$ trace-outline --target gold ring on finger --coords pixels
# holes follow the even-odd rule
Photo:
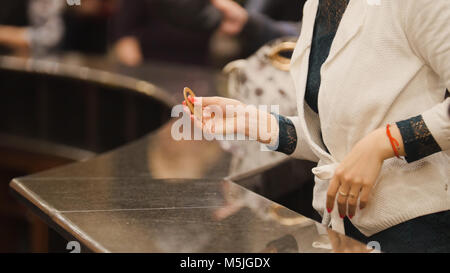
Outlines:
[[[345,193],[344,193],[341,191],[339,191],[339,194],[344,197],[347,197],[349,195]]]

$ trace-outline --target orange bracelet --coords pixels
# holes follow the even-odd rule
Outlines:
[[[390,142],[395,155],[398,158],[400,158],[399,152],[400,146],[397,140],[393,137],[392,136],[389,129],[390,125],[388,124],[387,123],[386,129],[386,133],[388,137]]]

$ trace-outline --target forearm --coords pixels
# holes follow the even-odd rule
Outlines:
[[[274,114],[271,115],[278,121],[277,126],[273,128],[278,132],[275,134],[278,138],[276,142],[272,140],[270,143],[271,148],[276,151],[284,153],[288,155],[292,154],[295,150],[298,142],[295,126],[288,118]],[[395,154],[386,132],[386,127],[380,127],[367,137],[371,137],[377,148],[379,158],[380,157],[384,160],[395,156]],[[391,136],[396,139],[399,143],[398,151],[400,156],[405,156],[405,150],[402,136],[399,129],[396,124],[390,124],[390,130]]]
[[[390,125],[390,132],[392,137],[397,140],[398,144],[399,144],[398,149],[399,156],[405,156],[408,162],[412,162],[438,152],[442,151],[440,147],[433,137],[421,115],[419,115]],[[387,135],[386,128],[385,126],[374,131],[372,134],[375,143],[379,149],[380,153],[380,157],[384,160],[396,156],[394,149]]]
[[[2,44],[13,49],[22,49],[29,48],[30,45],[28,40],[27,35],[28,28],[26,27],[0,26],[0,44]]]
[[[269,148],[289,155],[293,153],[297,145],[297,136],[294,124],[286,117],[275,114],[269,114],[253,107],[246,111],[246,118],[249,122],[245,124],[245,135],[264,144],[268,144]],[[389,130],[391,137],[398,141],[398,146],[395,146],[399,156],[409,156],[411,160],[407,160],[410,162],[429,155],[436,152],[440,151],[439,145],[433,139],[431,134],[422,119],[419,116],[395,123],[389,125]],[[394,149],[388,136],[386,126],[377,129],[367,136],[370,140],[368,143],[374,144],[376,156],[383,160],[385,160],[396,156]],[[238,121],[235,121],[235,128],[239,128]],[[404,124],[414,124],[409,127]],[[239,129],[234,130],[240,134]],[[413,126],[417,123],[417,128]],[[422,148],[427,146],[428,149]],[[413,132],[408,133],[408,130]]]

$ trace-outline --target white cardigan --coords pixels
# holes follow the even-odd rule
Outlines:
[[[305,6],[301,35],[291,61],[291,71],[297,92],[299,117],[290,117],[296,128],[298,140],[296,149],[292,156],[318,162],[318,166],[314,168],[315,182],[313,207],[323,216],[323,224],[332,226],[337,231],[344,232],[343,222],[335,208],[330,216],[325,208],[327,188],[336,166],[359,140],[381,126],[422,114],[425,122],[442,151],[409,164],[405,160],[394,158],[386,160],[366,208],[358,211],[351,221],[364,235],[369,236],[395,225],[420,216],[450,209],[450,99],[444,100],[446,88],[450,89],[450,0],[351,0],[344,14],[332,45],[329,56],[321,68],[321,83],[318,100],[320,117],[305,104],[304,97],[307,78],[309,56],[318,0],[309,0]],[[322,143],[322,138],[328,149],[328,154]]]

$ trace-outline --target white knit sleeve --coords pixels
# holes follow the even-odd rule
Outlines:
[[[405,5],[406,11],[404,21],[404,28],[409,42],[412,48],[415,52],[423,61],[427,65],[440,77],[442,82],[446,88],[450,90],[450,0],[414,0],[412,1],[401,1]],[[450,149],[450,99],[444,99],[443,95],[441,103],[421,114],[428,128],[436,141],[443,151]]]

